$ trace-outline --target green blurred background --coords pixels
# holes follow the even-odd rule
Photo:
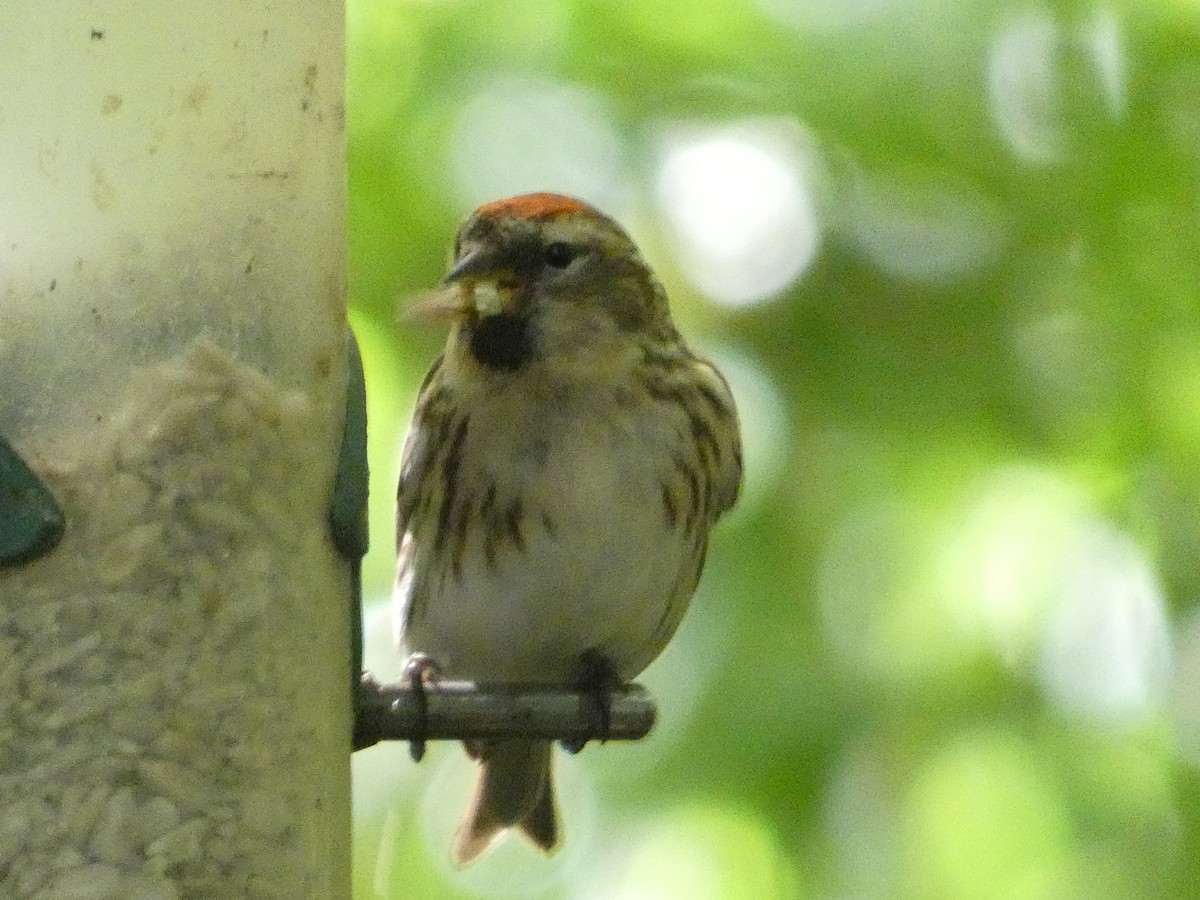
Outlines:
[[[459,747],[437,745],[419,768],[397,747],[374,747],[355,758],[355,898],[524,897],[635,900],[894,898],[969,900],[1200,897],[1200,255],[1200,3],[1190,0],[1037,3],[1026,0],[561,0],[349,0],[352,317],[365,354],[370,395],[374,549],[367,570],[368,665],[386,678],[396,673],[389,612],[393,502],[399,447],[417,386],[444,336],[395,323],[397,299],[437,282],[458,220],[480,201],[542,188],[587,198],[628,226],[669,289],[681,330],[728,373],[743,413],[748,469],[743,504],[717,529],[701,591],[675,643],[644,677],[661,705],[660,727],[647,741],[558,756],[566,847],[547,861],[512,839],[468,871],[452,870],[448,848],[472,773]]]

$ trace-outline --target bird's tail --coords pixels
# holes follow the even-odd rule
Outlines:
[[[455,864],[464,866],[472,862],[485,851],[509,828],[516,828],[532,845],[546,853],[552,852],[558,843],[558,828],[551,769],[553,745],[548,742],[514,739],[468,745],[468,753],[480,762],[480,771],[472,797],[456,835],[452,851]]]

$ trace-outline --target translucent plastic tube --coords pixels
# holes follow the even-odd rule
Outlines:
[[[0,570],[0,897],[176,898],[181,897],[345,898],[349,896],[349,702],[348,571],[329,543],[326,521],[342,418],[345,379],[343,22],[341,0],[282,5],[269,0],[221,0],[185,5],[157,0],[128,4],[65,0],[51,4],[11,4],[0,33],[0,430],[56,495],[68,519],[63,543],[39,560]]]

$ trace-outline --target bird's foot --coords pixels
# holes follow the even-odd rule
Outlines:
[[[586,711],[590,725],[589,732],[598,736],[601,744],[607,741],[611,728],[612,693],[624,686],[608,656],[595,649],[589,649],[582,653],[576,666],[573,684],[587,696]],[[560,743],[566,751],[573,754],[578,753],[586,744],[589,738],[585,737],[564,740]]]
[[[417,719],[413,737],[409,740],[409,753],[414,762],[420,762],[425,754],[428,731],[428,701],[425,689],[426,684],[437,679],[441,673],[435,660],[426,654],[415,653],[410,656],[405,665],[402,678],[413,693]]]

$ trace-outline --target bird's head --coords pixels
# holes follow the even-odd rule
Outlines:
[[[642,337],[665,338],[675,335],[664,293],[628,235],[611,219],[581,201],[559,194],[535,193],[484,204],[461,225],[455,242],[453,263],[440,288],[417,302],[410,312],[425,320],[449,320],[453,325],[450,339],[486,368],[513,372],[538,357],[587,354],[624,341],[631,343]]]

